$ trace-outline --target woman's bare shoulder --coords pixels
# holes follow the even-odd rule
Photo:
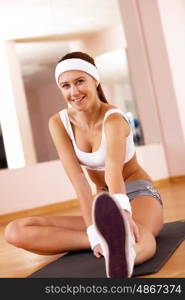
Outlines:
[[[51,116],[50,117],[48,123],[49,129],[51,130],[55,130],[56,128],[61,130],[65,132],[66,130],[65,131],[64,125],[61,119],[60,112],[58,112],[56,113]]]
[[[48,122],[49,126],[55,125],[59,124],[58,125],[62,122],[61,121],[59,113],[55,113],[54,115],[50,116],[49,121]]]
[[[105,133],[106,131],[108,132],[107,134],[109,135],[109,130],[114,131],[118,129],[118,132],[122,133],[121,132],[121,128],[123,129],[124,135],[125,133],[127,137],[128,136],[130,132],[130,127],[127,120],[119,113],[115,112],[117,113],[111,114],[106,118],[106,119],[104,123],[105,125]],[[109,109],[119,109],[118,107],[114,106],[113,106]]]

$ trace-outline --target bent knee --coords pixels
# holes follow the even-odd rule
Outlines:
[[[155,238],[156,237],[162,228],[163,226],[163,215],[159,215],[161,216],[157,216],[159,217],[155,219],[157,220],[147,219],[148,220],[143,219],[143,220],[140,218],[134,218],[134,222],[135,220],[136,224],[139,224],[152,234]]]
[[[26,234],[25,235],[26,227],[26,226],[30,225],[31,221],[32,218],[21,218],[23,219],[19,219],[9,222],[5,228],[4,235],[6,241],[11,244],[19,248],[22,248],[25,240]]]
[[[153,235],[151,231],[150,232],[147,228],[140,224],[137,224],[139,229],[140,237],[138,244],[137,242],[136,245],[136,254],[137,252],[136,259],[136,264],[139,264],[151,258],[155,255],[157,247],[156,242],[155,236]]]

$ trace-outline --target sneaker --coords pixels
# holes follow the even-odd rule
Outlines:
[[[93,223],[99,235],[101,245],[105,262],[106,273],[107,277],[112,278],[127,278],[132,276],[136,254],[134,249],[135,241],[130,229],[126,216],[122,210],[119,206],[115,201],[113,196],[106,192],[100,193],[102,194],[97,195],[93,202],[92,213]]]

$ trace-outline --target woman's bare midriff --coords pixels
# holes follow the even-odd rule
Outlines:
[[[132,159],[124,165],[123,172],[123,179],[125,183],[129,181],[140,180],[146,180],[152,183],[152,179],[151,178],[146,172],[138,163],[136,157],[136,155],[134,155]],[[87,169],[87,172],[90,178],[97,188],[97,190],[101,190],[101,188],[106,186],[105,179],[105,172],[103,171],[99,171]]]

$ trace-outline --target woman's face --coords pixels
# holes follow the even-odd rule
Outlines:
[[[82,110],[86,109],[90,107],[97,101],[99,101],[96,88],[97,88],[98,83],[95,79],[85,72],[81,71],[73,70],[71,71],[67,71],[61,74],[59,78],[59,83],[61,91],[67,103],[71,105],[73,107],[78,110]]]

